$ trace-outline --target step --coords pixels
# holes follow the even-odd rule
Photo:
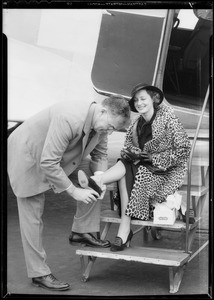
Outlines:
[[[191,194],[190,192],[191,196],[193,196],[200,197],[204,195],[209,191],[209,187],[203,186],[192,185],[191,188]],[[183,185],[179,190],[178,192],[183,195],[186,195],[187,193],[187,185]]]
[[[152,220],[145,221],[141,220],[131,220],[131,224],[134,225],[146,226],[153,227],[163,228],[167,230],[167,229],[172,230],[185,230],[186,228],[186,223],[182,222],[183,221],[177,220],[175,221],[174,225],[165,225],[161,224],[161,225],[154,224]],[[117,211],[111,210],[105,210],[101,211],[101,220],[102,222],[111,223],[120,223],[121,221],[121,219]],[[198,222],[199,218],[193,225],[189,225],[191,226],[195,226]]]
[[[207,139],[208,141],[209,137],[209,129],[201,129],[199,130],[198,139]],[[190,139],[195,137],[196,129],[186,129],[186,131]]]
[[[192,165],[195,166],[209,166],[209,140],[197,140],[194,150],[192,160]],[[192,145],[193,140],[190,140],[190,141]]]
[[[203,166],[208,167],[210,163],[209,162],[209,154],[203,156],[202,157],[200,153],[195,153],[192,159],[192,166]]]
[[[77,255],[89,256],[103,258],[122,260],[139,262],[144,263],[157,265],[177,267],[181,266],[187,262],[190,257],[190,254],[185,252],[181,250],[175,250],[162,248],[140,247],[130,247],[120,252],[111,252],[109,248],[94,248],[85,246],[80,249],[77,249],[76,252]]]
[[[201,196],[205,194],[209,191],[209,187],[193,185],[191,187],[191,196],[201,197]],[[178,192],[182,195],[186,195],[187,193],[187,185],[183,185],[179,190]],[[117,183],[114,183],[107,185],[107,190],[112,191],[116,190],[117,185],[115,184]]]

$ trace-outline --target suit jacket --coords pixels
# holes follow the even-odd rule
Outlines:
[[[74,104],[72,101],[58,103],[40,112],[27,120],[16,129],[8,138],[8,173],[12,189],[17,197],[29,197],[43,192],[51,188],[56,193],[60,193],[70,186],[72,183],[68,177],[78,166],[83,159],[89,154],[91,154],[91,162],[93,170],[105,170],[107,167],[107,133],[103,134],[96,133],[87,146],[88,137],[92,127],[92,120],[96,103],[84,103],[81,99]]]

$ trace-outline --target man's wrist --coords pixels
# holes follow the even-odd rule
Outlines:
[[[68,194],[73,194],[76,188],[72,182],[68,188],[67,187],[65,191],[68,191],[70,193]]]

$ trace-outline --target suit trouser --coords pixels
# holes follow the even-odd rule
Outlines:
[[[100,230],[100,219],[101,201],[103,200],[97,200],[97,202],[93,202],[88,204],[78,201],[77,202],[76,212],[73,220],[72,231],[80,233],[90,233],[99,232]],[[79,166],[69,177],[73,183],[77,186],[78,186],[78,177],[77,179],[78,170],[84,170],[88,176],[92,175],[91,171],[89,167],[89,159],[85,158],[87,159],[83,160]]]
[[[45,198],[43,193],[31,197],[21,198],[17,197],[18,208],[20,228],[23,247],[28,277],[37,277],[47,275],[51,273],[49,268],[46,263],[46,253],[43,247],[42,241],[43,235],[43,225],[42,216],[44,208]]]
[[[44,209],[45,197],[44,193],[24,198],[17,197],[20,227],[21,235],[25,258],[27,268],[28,278],[37,277],[46,275],[51,273],[50,269],[46,263],[46,253],[43,247],[42,239],[43,237],[43,224],[42,217]],[[77,202],[77,208],[73,223],[72,230],[79,233],[98,232],[100,231],[100,208],[102,200],[97,200],[99,201],[88,204],[78,201]],[[70,176],[74,183],[77,181],[77,171],[83,167],[83,165],[79,165],[81,166]],[[84,170],[89,174],[90,174],[89,170],[86,170],[84,166]],[[77,201],[72,198],[71,198],[71,201]]]

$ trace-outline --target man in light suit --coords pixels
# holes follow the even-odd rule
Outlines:
[[[8,173],[12,189],[17,198],[21,235],[27,269],[28,277],[32,279],[32,284],[53,290],[66,290],[70,288],[69,284],[61,282],[53,276],[49,267],[46,263],[46,254],[42,242],[43,223],[42,218],[45,200],[44,192],[51,189],[56,193],[66,192],[77,201],[77,208],[70,237],[70,242],[82,242],[95,247],[110,247],[110,242],[95,238],[91,233],[100,231],[100,201],[96,198],[100,195],[93,189],[84,189],[77,186],[70,179],[84,158],[91,154],[90,167],[92,173],[96,171],[103,171],[107,169],[107,137],[112,131],[126,129],[130,122],[130,111],[128,103],[122,96],[112,96],[99,103],[85,103],[81,98],[70,102],[58,103],[40,112],[20,125],[8,138]],[[91,131],[95,132],[91,138]]]

